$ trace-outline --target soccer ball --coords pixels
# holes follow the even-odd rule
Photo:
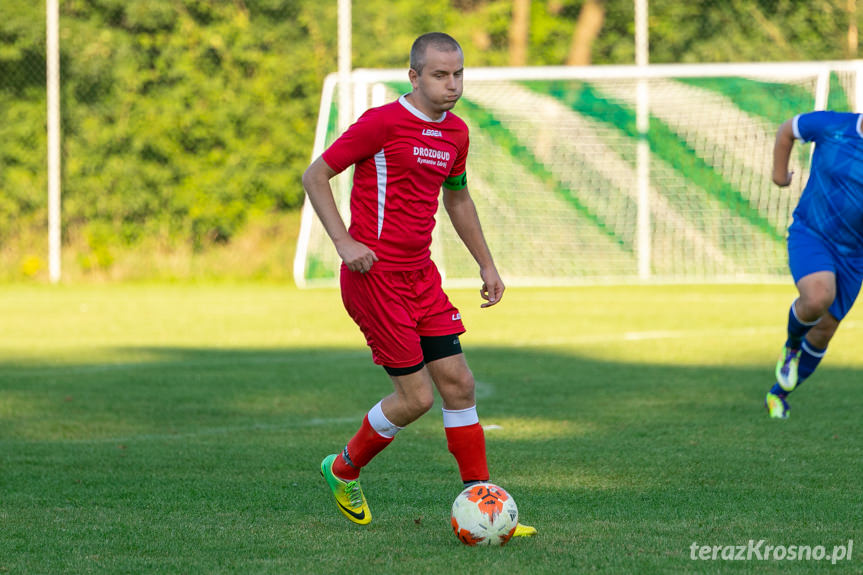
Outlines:
[[[471,486],[463,490],[454,501],[451,514],[451,524],[456,537],[463,543],[470,546],[482,545],[499,546],[505,545],[513,535],[518,522],[518,511],[514,498],[502,488],[490,483],[480,483]]]

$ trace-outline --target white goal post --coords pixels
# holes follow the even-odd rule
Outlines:
[[[507,284],[537,286],[653,282],[759,282],[784,280],[787,274],[784,236],[794,207],[808,175],[810,148],[798,145],[792,163],[796,179],[790,188],[779,189],[771,180],[773,138],[780,123],[797,113],[822,109],[863,111],[863,61],[729,64],[499,68],[466,68],[464,95],[454,111],[470,126],[471,150],[468,161],[468,184],[496,263]],[[299,287],[336,286],[340,259],[306,198],[294,264],[294,280]],[[478,269],[441,210],[432,245],[432,256],[449,286],[477,285]],[[406,69],[392,70],[354,70],[350,76],[352,118],[409,90]],[[338,135],[337,73],[325,79],[312,158],[316,158]],[[332,181],[336,202],[348,224],[351,169]],[[636,126],[636,109],[647,106],[648,124],[646,134]],[[638,153],[638,142],[647,139],[649,154]]]

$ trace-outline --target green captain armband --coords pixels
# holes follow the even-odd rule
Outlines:
[[[457,191],[465,188],[467,184],[466,172],[459,175],[447,177],[442,185],[447,189]]]

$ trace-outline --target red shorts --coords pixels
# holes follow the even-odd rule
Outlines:
[[[376,364],[396,368],[416,366],[424,360],[420,342],[420,336],[460,335],[465,331],[459,311],[451,303],[441,287],[441,276],[432,261],[427,266],[418,270],[404,271],[382,271],[373,266],[368,273],[352,272],[342,265],[340,278],[342,298],[345,308],[364,334]]]

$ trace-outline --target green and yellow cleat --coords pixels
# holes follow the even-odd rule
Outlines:
[[[771,418],[780,419],[787,419],[790,414],[790,407],[784,398],[773,393],[773,389],[767,393],[765,400],[765,406]]]
[[[351,521],[361,525],[369,524],[373,518],[358,480],[344,481],[335,476],[332,471],[332,464],[338,454],[334,454],[326,457],[321,464],[321,473],[331,490],[341,513]]]
[[[518,523],[512,536],[515,537],[531,537],[537,534],[537,529],[531,526],[520,523]]]
[[[776,379],[782,389],[787,392],[793,391],[798,382],[798,369],[801,353],[801,349],[794,349],[785,346],[782,355],[777,362],[775,373]]]

